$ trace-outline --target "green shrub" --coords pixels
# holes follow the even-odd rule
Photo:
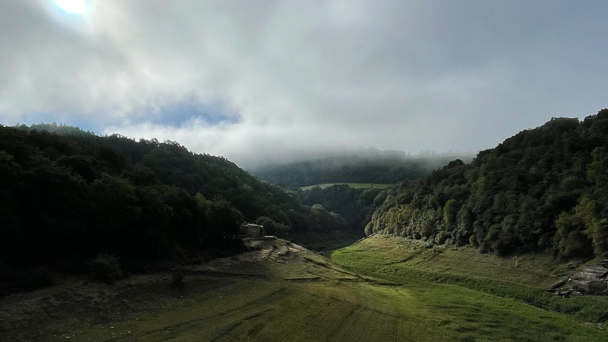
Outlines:
[[[93,258],[89,264],[89,268],[91,275],[92,280],[110,284],[123,277],[123,273],[120,267],[119,259],[113,255],[107,254],[100,254]]]

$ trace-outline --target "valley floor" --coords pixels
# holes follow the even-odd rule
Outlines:
[[[531,306],[512,296],[490,294],[495,283],[475,289],[470,279],[456,277],[474,269],[471,277],[476,280],[495,277],[504,261],[503,272],[507,278],[500,283],[519,284],[523,288],[539,289],[555,279],[545,270],[562,271],[542,256],[531,259],[522,258],[517,267],[505,274],[514,261],[487,256],[459,255],[457,250],[445,249],[441,252],[417,246],[398,238],[372,237],[332,253],[330,260],[284,240],[249,240],[252,251],[232,258],[220,259],[202,265],[185,267],[185,287],[181,290],[170,288],[170,275],[133,276],[114,285],[88,284],[72,281],[53,288],[20,295],[12,295],[0,301],[0,340],[5,341],[603,341],[608,340],[608,333],[575,317]],[[431,279],[424,270],[450,275],[447,280]]]

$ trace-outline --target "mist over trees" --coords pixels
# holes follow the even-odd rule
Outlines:
[[[320,205],[328,211],[337,213],[347,221],[347,228],[353,235],[362,235],[366,225],[370,220],[375,209],[384,199],[386,191],[376,188],[356,189],[347,185],[334,185],[326,188],[314,187],[308,190],[300,190],[301,187],[325,183],[348,183],[393,184],[406,180],[420,179],[430,174],[434,169],[438,169],[453,159],[455,155],[467,160],[472,160],[473,155],[455,153],[437,154],[431,151],[423,151],[417,156],[406,155],[403,151],[381,150],[371,148],[361,150],[356,154],[343,154],[289,163],[261,165],[251,169],[252,173],[261,178],[285,188],[293,190],[298,194],[304,204],[308,206]]]
[[[349,183],[364,183],[391,184],[400,182],[404,180],[412,180],[422,178],[430,174],[432,170],[440,168],[456,157],[468,161],[472,159],[474,155],[462,154],[435,154],[429,151],[424,152],[416,156],[407,155],[402,151],[382,151],[375,149],[368,149],[356,154],[346,154],[282,164],[270,164],[249,168],[251,173],[261,178],[284,188],[297,188],[324,183],[344,182]]]
[[[601,256],[608,252],[608,110],[605,109],[582,120],[566,118],[554,118],[538,128],[523,131],[499,144],[496,148],[483,151],[469,164],[456,159],[423,180],[404,182],[396,189],[390,189],[387,198],[374,214],[366,229],[368,235],[373,233],[392,234],[426,240],[438,244],[447,243],[478,246],[482,252],[493,252],[501,255],[518,252],[539,251],[552,251],[557,258]]]
[[[74,127],[41,124],[30,127],[0,127],[0,265],[32,267],[47,263],[84,263],[99,254],[114,255],[128,264],[196,256],[212,257],[242,250],[238,237],[242,222],[249,221],[264,225],[267,234],[282,236],[304,231],[327,232],[335,229],[356,232],[391,234],[426,240],[436,244],[473,245],[481,250],[502,255],[521,252],[548,251],[561,258],[600,256],[608,253],[608,109],[583,119],[555,118],[538,128],[522,131],[494,148],[480,152],[470,164],[457,159],[419,179],[410,180],[423,167],[400,153],[377,156],[330,158],[267,168],[290,184],[305,185],[309,182],[388,182],[394,180],[380,177],[381,171],[394,170],[383,177],[395,177],[401,169],[411,173],[396,187],[387,189],[354,189],[344,185],[300,191],[287,191],[255,177],[224,158],[191,152],[176,142],[136,141],[116,135],[101,137]],[[364,178],[365,170],[377,170]]]

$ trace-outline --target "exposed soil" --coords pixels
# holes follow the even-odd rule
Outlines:
[[[181,290],[171,286],[172,277],[170,272],[154,274],[135,275],[111,285],[90,282],[85,277],[65,276],[54,286],[33,292],[10,295],[0,300],[0,341],[34,341],[58,334],[54,326],[71,319],[78,320],[85,320],[91,324],[118,322],[129,315],[139,312],[153,312],[173,303],[176,299],[185,298],[191,295],[188,290]],[[280,277],[285,280],[300,281],[314,281],[324,278],[318,274],[287,276],[273,274],[262,262],[284,263],[298,260],[328,268],[330,264],[325,264],[319,256],[298,245],[279,239],[268,238],[245,241],[251,251],[233,257],[217,259],[198,265],[178,268],[187,276],[188,288],[196,288],[197,294],[206,291],[211,292],[221,286],[232,282],[234,278],[263,278]],[[349,273],[338,269],[333,272],[347,273],[342,277],[352,278]]]

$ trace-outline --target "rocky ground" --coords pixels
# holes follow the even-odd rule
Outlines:
[[[557,295],[563,296],[580,295],[608,295],[608,259],[601,262],[602,263],[591,265],[582,265],[572,271],[568,277],[555,283],[549,290],[551,292]]]

